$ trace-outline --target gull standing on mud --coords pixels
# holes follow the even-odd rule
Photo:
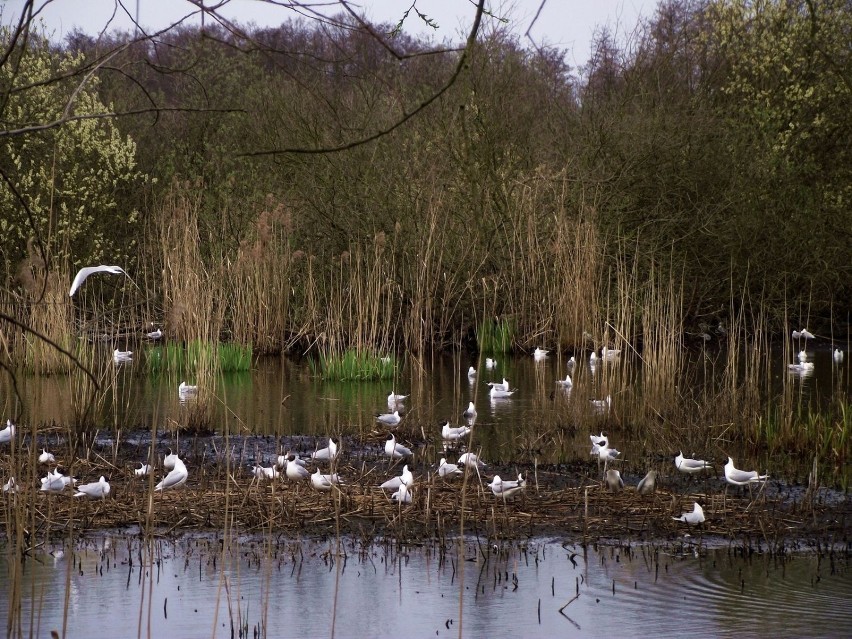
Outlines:
[[[484,469],[487,465],[474,453],[468,452],[461,455],[458,460],[459,464],[478,469]]]
[[[514,496],[526,487],[526,482],[520,473],[517,480],[503,480],[496,474],[489,485],[494,496],[506,499]]]
[[[134,470],[134,475],[137,477],[144,477],[151,473],[154,467],[144,462],[140,462],[140,467]]]
[[[725,472],[725,478],[727,482],[732,485],[743,486],[763,482],[770,476],[767,474],[761,475],[756,471],[746,471],[735,468],[733,459],[729,456],[724,468]]]
[[[307,469],[304,465],[297,462],[297,458],[295,454],[290,454],[287,459],[287,462],[285,472],[287,479],[291,481],[299,481],[309,479],[311,473]]]
[[[556,384],[561,388],[565,390],[569,390],[573,387],[573,382],[570,376],[570,374],[566,374],[565,380],[561,379],[556,380]]]
[[[413,485],[414,481],[413,475],[406,464],[403,467],[401,475],[392,478],[384,482],[379,487],[384,490],[397,490],[402,484]]]
[[[659,471],[654,470],[650,470],[637,486],[637,492],[641,495],[646,495],[654,493],[656,489],[656,479]]]
[[[409,504],[412,502],[412,498],[411,487],[403,482],[398,488],[396,492],[391,495],[391,500],[396,501],[400,504]]]
[[[169,489],[176,488],[185,484],[188,478],[188,471],[183,461],[178,457],[176,457],[173,468],[154,488],[155,491],[162,491]]]
[[[406,458],[412,456],[412,451],[408,448],[397,442],[393,433],[389,434],[385,443],[385,454],[391,459],[396,460]]]
[[[263,480],[273,480],[279,477],[279,473],[276,466],[264,467],[259,465],[255,465],[252,472],[255,478]]]
[[[116,274],[123,273],[130,279],[129,275],[119,266],[98,265],[100,266],[96,266],[84,267],[79,270],[73,281],[69,292],[69,296],[73,296],[78,289],[89,276],[96,273],[101,272],[112,274]]]
[[[313,488],[322,492],[329,492],[333,485],[338,485],[340,481],[338,473],[328,474],[322,474],[318,468],[311,476],[311,483]]]
[[[94,482],[78,486],[77,491],[74,495],[75,498],[84,497],[91,499],[105,499],[110,492],[110,485],[103,475],[101,476],[98,482]]]
[[[679,517],[672,517],[672,519],[686,523],[690,525],[697,525],[703,523],[705,520],[704,512],[701,506],[696,501],[692,512],[685,512]]]
[[[4,493],[12,492],[13,493],[17,493],[21,491],[22,487],[18,486],[14,477],[15,476],[11,476],[8,481],[4,484],[2,489]]]
[[[318,450],[311,454],[311,459],[321,461],[334,461],[342,451],[342,447],[339,445],[339,441],[335,436],[328,439],[328,446]]]
[[[610,492],[615,493],[622,491],[624,487],[624,483],[619,471],[614,469],[610,469],[606,471],[606,476],[605,481]]]
[[[714,467],[704,460],[692,459],[683,457],[682,451],[679,451],[679,453],[675,458],[674,462],[677,470],[684,473],[693,474],[701,472],[705,470],[712,470]]]
[[[42,464],[54,464],[56,461],[55,456],[44,448],[43,448],[41,453],[38,458],[38,462]]]
[[[396,425],[400,423],[401,417],[398,410],[395,410],[391,413],[380,414],[376,415],[376,421],[388,425]]]
[[[448,463],[445,458],[441,457],[438,468],[438,475],[443,478],[450,478],[462,475],[463,471],[455,464]]]
[[[166,453],[163,460],[163,468],[167,470],[171,470],[175,468],[176,462],[180,459],[176,453],[173,453],[171,448],[167,448]]]
[[[467,426],[451,427],[449,421],[446,421],[443,425],[441,430],[442,440],[445,442],[452,442],[457,441],[469,435],[472,429]]]

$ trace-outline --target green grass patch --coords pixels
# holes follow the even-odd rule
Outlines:
[[[354,350],[349,350],[341,354],[334,354],[320,353],[319,358],[309,360],[312,373],[316,376],[328,380],[342,381],[355,380],[378,380],[393,379],[396,368],[396,360],[393,355],[383,356],[368,352],[358,352]]]
[[[504,318],[497,320],[487,320],[480,323],[477,327],[476,337],[479,348],[481,352],[492,353],[507,353],[512,351],[512,346],[514,339],[515,330],[514,323],[511,319]]]
[[[188,372],[211,367],[214,362],[212,358],[218,358],[220,372],[237,372],[250,370],[252,358],[252,346],[232,343],[220,343],[216,344],[194,340],[185,345],[178,343],[170,343],[152,348],[147,352],[146,365],[149,372],[160,373],[168,371],[177,372]]]

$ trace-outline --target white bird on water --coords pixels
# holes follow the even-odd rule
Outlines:
[[[318,468],[311,476],[311,483],[313,488],[322,492],[329,492],[333,485],[341,484],[338,473],[328,474],[322,474]]]
[[[376,421],[388,425],[396,425],[400,423],[401,417],[398,410],[394,410],[392,413],[378,414],[376,417]]]
[[[455,464],[449,464],[443,456],[440,460],[438,468],[438,475],[443,478],[450,478],[462,475],[463,471]]]
[[[140,462],[140,467],[134,470],[134,475],[137,477],[144,477],[151,473],[154,467],[144,462]]]
[[[469,368],[467,374],[468,379],[471,384],[474,383],[477,375],[477,371],[476,370],[473,366],[469,366]]]
[[[110,492],[110,485],[104,476],[100,476],[99,481],[81,485],[77,487],[77,491],[74,495],[75,498],[84,497],[91,499],[104,499]]]
[[[311,459],[323,461],[335,460],[342,451],[342,447],[340,446],[339,441],[336,437],[333,437],[328,439],[328,446],[318,450],[311,454]]]
[[[470,401],[467,409],[463,413],[463,418],[470,421],[475,419],[477,416],[477,412],[474,403]]]
[[[392,459],[396,460],[406,458],[412,456],[412,451],[408,448],[401,444],[398,444],[393,433],[389,434],[385,443],[385,454]]]
[[[461,455],[458,460],[458,463],[473,468],[484,469],[487,465],[474,453],[468,452]]]
[[[797,355],[798,361],[801,363],[807,361],[807,353],[803,348]]]
[[[514,496],[523,490],[526,486],[526,482],[520,473],[517,480],[503,480],[496,474],[489,485],[489,486],[496,497],[507,499]]]
[[[485,366],[487,370],[490,370],[495,368],[497,364],[496,360],[491,358],[486,358],[485,362]]]
[[[150,340],[158,340],[162,338],[163,334],[162,330],[158,328],[157,330],[145,333],[145,337]]]
[[[494,385],[489,392],[490,397],[492,400],[497,399],[507,399],[511,397],[516,391],[516,389],[510,390],[499,389]]]
[[[534,360],[538,361],[542,361],[548,357],[549,350],[543,349],[537,346],[533,353]]]
[[[387,397],[388,408],[394,408],[398,404],[402,403],[409,395],[396,394],[392,389]]]
[[[6,427],[0,430],[0,443],[9,443],[13,439],[15,432],[16,427],[14,423],[11,422],[11,420],[7,419]]]
[[[510,390],[510,385],[508,381],[504,377],[501,382],[486,382],[486,386],[487,384],[491,390],[495,390],[493,389],[508,391]]]
[[[117,364],[131,362],[133,361],[132,355],[132,351],[122,351],[116,348],[113,353],[113,361]]]
[[[679,517],[673,517],[674,520],[681,521],[690,525],[697,525],[703,523],[705,520],[704,512],[701,506],[695,501],[692,512],[685,512]]]
[[[690,474],[693,474],[701,472],[705,470],[712,470],[713,466],[704,460],[700,460],[688,458],[684,458],[681,450],[675,458],[674,462],[678,471]]]
[[[729,456],[724,468],[726,481],[730,484],[741,486],[759,483],[766,480],[769,474],[761,475],[756,471],[745,471],[735,468],[733,459]]]
[[[841,349],[837,348],[833,351],[833,359],[835,363],[839,364],[843,362],[844,358],[844,353]]]
[[[453,441],[457,441],[469,435],[472,429],[467,426],[451,427],[449,421],[448,421],[443,424],[441,432],[442,438],[445,442]]]
[[[800,331],[792,330],[792,339],[798,339],[802,338],[807,340],[808,339],[815,339],[815,335],[806,329],[801,329]]]
[[[44,464],[53,464],[56,462],[55,457],[53,454],[47,451],[43,448],[41,453],[38,458],[39,463]]]
[[[130,279],[129,275],[119,266],[100,265],[81,268],[76,275],[73,281],[69,292],[69,296],[73,296],[74,294],[83,283],[90,275],[101,272],[113,274],[123,273]]]
[[[570,376],[570,374],[566,374],[565,380],[561,379],[556,380],[556,384],[562,388],[562,389],[567,390],[571,389],[573,385],[573,382]]]
[[[163,491],[169,489],[176,488],[185,484],[188,478],[188,471],[183,461],[179,457],[175,461],[173,469],[155,486],[155,491]]]
[[[612,402],[611,395],[608,394],[604,399],[594,399],[590,400],[593,410],[598,413],[609,413],[611,406]]]
[[[198,385],[189,385],[182,381],[179,386],[178,390],[180,399],[184,400],[190,397],[196,396],[198,392]]]

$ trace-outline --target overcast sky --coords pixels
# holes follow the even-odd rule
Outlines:
[[[651,16],[657,3],[653,0],[547,0],[530,33],[536,43],[555,45],[568,51],[568,62],[574,66],[582,65],[588,59],[590,42],[597,27],[607,25],[622,37],[633,31],[638,18]],[[129,30],[133,26],[123,7],[132,14],[138,9],[140,23],[149,28],[161,28],[196,9],[186,0],[35,0],[37,9],[43,7],[41,14],[54,39],[60,39],[76,27],[94,35],[103,29],[115,11],[115,17],[110,26]],[[440,25],[437,31],[428,28],[412,11],[404,25],[405,30],[421,36],[430,34],[439,41],[446,39],[458,41],[471,25],[476,6],[470,0],[417,0],[417,8]],[[296,15],[293,11],[258,0],[229,0],[221,12],[229,18],[244,24],[252,22],[258,25],[276,25]],[[487,0],[487,5],[495,15],[507,18],[512,29],[522,36],[528,31],[543,0]],[[413,0],[360,0],[357,4],[373,21],[396,23],[411,4]],[[20,13],[23,0],[7,0],[2,7],[2,23],[7,24]],[[325,8],[334,4],[331,0],[321,3]],[[207,4],[218,3],[222,0],[207,0]]]

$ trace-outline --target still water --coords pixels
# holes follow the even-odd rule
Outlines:
[[[233,550],[220,550],[219,539],[195,536],[144,543],[137,537],[103,535],[69,547],[54,546],[50,554],[45,547],[25,562],[20,614],[14,625],[41,637],[65,627],[69,637],[229,637],[243,628],[271,637],[458,637],[505,637],[575,636],[580,637],[779,637],[852,636],[852,581],[848,556],[789,555],[783,559],[757,555],[744,558],[724,548],[694,552],[694,546],[581,548],[546,539],[500,548],[481,547],[470,539],[441,553],[437,547],[411,547],[375,544],[365,547],[345,538],[338,553],[335,541],[283,541],[273,538],[234,538]],[[0,583],[0,616],[9,614],[8,583]],[[6,554],[2,553],[0,571],[7,575]]]

